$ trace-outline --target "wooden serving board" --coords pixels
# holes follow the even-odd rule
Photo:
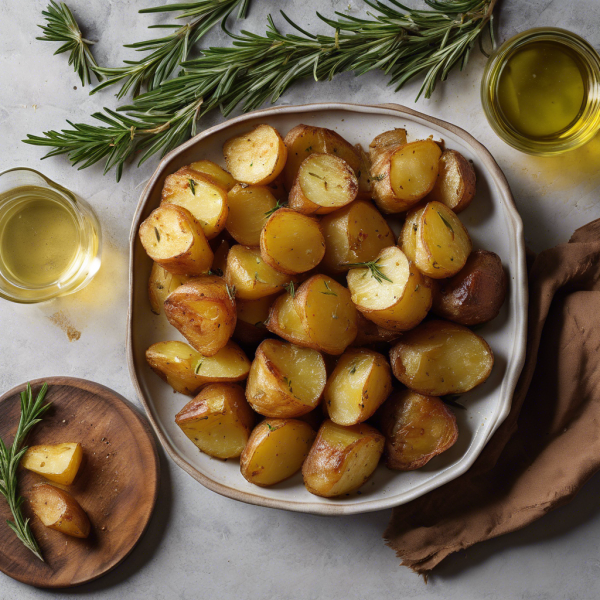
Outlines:
[[[0,570],[14,579],[38,587],[51,588],[75,586],[95,579],[112,569],[128,555],[145,531],[156,502],[159,479],[159,465],[156,445],[149,426],[132,405],[117,393],[99,384],[80,379],[65,377],[51,377],[30,382],[35,396],[45,380],[49,385],[45,401],[53,403],[42,422],[35,426],[26,441],[26,445],[79,442],[83,445],[84,457],[78,476],[71,486],[62,486],[74,496],[91,519],[92,531],[88,539],[77,539],[47,528],[33,516],[26,500],[23,511],[31,518],[31,526],[46,562],[42,562],[23,546],[6,524],[11,515],[4,499],[0,497]],[[0,436],[7,444],[12,442],[20,414],[19,393],[25,388],[23,384],[0,397]],[[27,499],[28,490],[37,483],[46,480],[39,475],[19,469],[20,493]]]

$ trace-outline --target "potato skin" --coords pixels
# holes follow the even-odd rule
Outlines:
[[[440,158],[440,170],[438,178],[434,187],[427,197],[427,200],[436,200],[446,205],[456,213],[463,211],[469,206],[476,193],[476,175],[472,164],[461,154],[454,150],[444,150]]]
[[[164,302],[170,293],[189,279],[187,276],[175,275],[167,271],[157,263],[153,263],[148,283],[148,296],[152,312],[158,315],[162,313]]]
[[[499,256],[493,252],[482,250],[477,250],[471,253],[463,269],[449,279],[438,281],[434,288],[432,311],[441,317],[463,325],[471,326],[489,322],[497,316],[505,300],[507,289],[507,277]]]

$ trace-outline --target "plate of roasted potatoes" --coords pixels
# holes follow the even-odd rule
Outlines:
[[[466,472],[508,413],[525,354],[527,287],[522,224],[504,176],[489,152],[465,130],[397,105],[314,104],[265,109],[226,121],[199,134],[166,156],[144,189],[131,232],[128,358],[133,382],[161,442],[175,462],[209,489],[232,498],[259,505],[320,514],[351,514],[393,507],[415,499]]]

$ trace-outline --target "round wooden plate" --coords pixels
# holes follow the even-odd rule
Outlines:
[[[27,440],[27,445],[78,442],[83,445],[84,457],[78,476],[71,486],[65,487],[77,500],[90,517],[92,532],[87,540],[77,539],[47,528],[32,515],[26,501],[23,512],[31,518],[31,526],[46,562],[41,562],[18,540],[6,523],[11,516],[4,499],[0,499],[0,570],[14,579],[37,587],[52,588],[76,586],[95,579],[112,569],[129,554],[146,529],[156,502],[159,479],[159,463],[154,439],[148,424],[131,404],[117,393],[99,384],[80,379],[67,377],[52,377],[31,381],[35,397],[44,380],[50,385],[45,400],[52,403],[42,422],[35,426]],[[20,414],[19,394],[26,387],[22,384],[0,397],[0,436],[7,444],[12,442]],[[26,499],[29,488],[45,479],[22,468],[19,472],[20,492]]]

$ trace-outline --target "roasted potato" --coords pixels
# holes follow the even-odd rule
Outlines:
[[[382,133],[375,137],[369,145],[369,158],[372,163],[382,159],[382,155],[386,153],[393,152],[399,148],[407,144],[407,133],[405,129],[401,128],[397,128]]]
[[[283,173],[276,178],[266,186],[275,198],[275,199],[281,203],[286,203],[288,199],[288,193],[285,187]]]
[[[207,239],[215,238],[224,228],[228,215],[227,191],[210,178],[189,167],[184,167],[166,178],[162,193],[161,205],[172,204],[181,206],[190,211],[200,224]]]
[[[265,185],[276,179],[283,169],[287,158],[287,149],[278,131],[269,125],[262,124],[249,131],[228,140],[224,143],[223,151],[228,168],[234,179],[240,182],[252,185]]]
[[[237,185],[228,193],[229,205],[229,214],[226,224],[226,229],[235,240],[240,244],[248,246],[260,246],[260,236],[263,226],[279,204],[268,186],[245,186]]]
[[[247,378],[251,363],[240,347],[231,340],[213,356],[204,356],[185,343],[177,341],[167,341],[154,344],[147,349],[145,356],[150,367],[177,392],[193,396],[204,386],[210,383],[225,382],[237,382]]]
[[[21,466],[26,469],[39,474],[51,481],[64,485],[71,485],[77,475],[83,456],[83,451],[80,443],[60,443],[49,445],[40,445],[32,446],[27,449],[20,462]]]
[[[403,390],[390,397],[384,404],[380,413],[380,421],[382,432],[386,438],[384,454],[386,465],[391,469],[403,471],[413,470],[421,468],[435,456],[449,449],[458,440],[458,429],[455,416],[449,408],[437,397],[422,395],[409,390]]]
[[[309,412],[320,402],[326,380],[326,370],[323,358],[319,352],[309,348],[302,348],[276,339],[266,339],[258,347],[251,368],[246,389],[246,398],[255,411],[268,417],[294,418]]]
[[[232,175],[211,160],[201,160],[192,163],[188,166],[192,169],[211,178],[214,182],[227,191],[227,192],[233,188],[236,183]]]
[[[347,426],[364,422],[371,417],[392,391],[391,369],[387,360],[382,354],[366,349],[349,349],[340,358],[332,374],[328,379],[324,393],[327,413],[330,419],[336,424]]]
[[[360,165],[359,169],[356,173],[359,188],[357,198],[360,199],[370,200],[372,198],[371,181],[371,177],[370,173],[371,167],[371,161],[369,155],[364,150],[360,144],[356,144],[354,148],[360,159]]]
[[[490,375],[494,360],[493,353],[485,340],[464,326],[442,320],[434,320],[423,323],[403,336],[394,346],[390,352],[391,364],[394,375],[407,387],[421,394],[436,396],[464,393],[483,383]]]
[[[470,254],[464,267],[458,273],[448,280],[440,280],[433,290],[433,299],[432,310],[439,316],[464,325],[476,325],[488,322],[497,316],[505,299],[507,288],[507,277],[498,254],[480,249]]]
[[[34,486],[29,493],[29,501],[31,508],[34,513],[46,527],[77,538],[88,538],[91,529],[91,525],[88,516],[74,497],[66,491],[46,483],[42,483]]]
[[[186,436],[203,452],[213,457],[223,459],[234,458],[240,456],[249,438],[255,422],[255,416],[245,398],[243,389],[235,383],[215,383],[207,386],[176,415],[175,422]]]
[[[222,278],[217,276],[204,276],[192,280],[179,287],[168,296],[164,304],[165,315],[170,323],[186,338],[193,348],[205,356],[212,356],[227,344],[235,328],[237,317],[234,295],[235,291],[230,288]]]
[[[285,293],[278,297],[271,307],[268,319],[265,323],[267,329],[273,333],[296,345],[304,347],[312,347],[313,343],[310,338],[295,307],[294,297],[289,293]]]
[[[274,296],[267,296],[254,300],[236,300],[237,314],[237,322],[233,337],[243,344],[250,345],[256,345],[267,336],[266,322],[269,316],[270,309],[274,301]]]
[[[213,264],[209,273],[210,274],[219,276],[223,276],[226,270],[228,252],[229,254],[230,245],[228,241],[224,239],[221,239],[218,244],[213,243],[217,240],[212,241],[214,252]]]
[[[382,250],[371,266],[350,269],[347,276],[348,285],[353,303],[364,316],[383,328],[399,332],[411,329],[424,319],[431,306],[432,296],[430,284],[408,259],[404,253],[396,246],[391,246]]]
[[[153,263],[148,283],[148,296],[152,312],[158,315],[162,312],[164,302],[169,294],[189,279],[189,277],[182,275],[175,275],[167,271],[157,263]]]
[[[376,468],[384,448],[385,437],[370,425],[362,424],[346,427],[334,423],[327,419],[321,426],[316,439],[302,468],[304,482],[308,491],[318,496],[333,497],[348,493],[361,487],[369,478]]]
[[[321,261],[325,252],[325,242],[319,224],[317,220],[287,208],[280,208],[269,217],[262,230],[260,238],[261,255],[264,261],[275,269],[283,273],[293,274],[306,272],[317,266]]]
[[[476,177],[474,169],[471,163],[465,159],[463,155],[454,150],[445,150],[441,155],[439,165],[439,174],[435,185],[428,195],[426,200],[434,200],[443,203],[454,212],[458,213],[467,208],[471,202],[476,192]]]
[[[244,478],[251,483],[261,486],[270,486],[285,480],[300,470],[314,440],[317,434],[308,423],[294,419],[266,419],[255,427],[240,458],[240,470]]]
[[[349,269],[348,264],[367,262],[374,260],[383,248],[394,245],[394,235],[387,222],[370,201],[358,200],[343,208],[323,217],[320,224],[325,239],[326,249],[322,264],[325,269],[332,273],[340,273]]]
[[[356,198],[358,191],[358,181],[354,172],[346,162],[337,156],[321,153],[314,153],[304,160],[301,164],[295,181],[289,195],[289,207],[304,214],[325,214],[330,213],[349,204]]]
[[[376,344],[393,342],[399,338],[402,334],[396,331],[384,328],[364,317],[360,311],[357,312],[357,325],[358,331],[357,336],[350,347],[361,347]]]

